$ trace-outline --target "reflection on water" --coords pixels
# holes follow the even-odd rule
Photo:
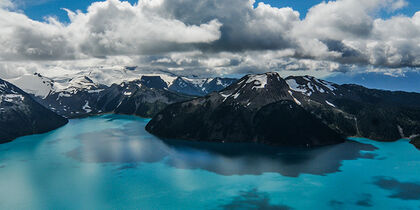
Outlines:
[[[338,172],[343,160],[353,160],[359,158],[373,159],[376,155],[371,153],[361,153],[361,151],[375,151],[374,146],[353,141],[348,141],[342,144],[311,149],[301,148],[278,148],[255,144],[233,143],[215,143],[172,140],[162,140],[152,137],[134,123],[123,125],[123,129],[109,129],[105,131],[86,133],[77,136],[82,145],[67,153],[67,155],[80,161],[102,163],[106,162],[125,163],[158,162],[165,159],[165,163],[173,167],[185,169],[201,169],[224,175],[240,175],[253,174],[257,175],[269,172],[275,172],[287,176],[296,177],[303,173],[321,175]]]
[[[420,205],[420,152],[411,146],[406,140],[390,143],[375,142],[364,139],[354,139],[338,145],[311,149],[280,148],[251,144],[226,144],[172,140],[161,140],[147,133],[144,128],[148,120],[129,116],[107,115],[75,120],[62,128],[46,134],[23,137],[11,143],[0,145],[0,209],[309,209],[387,209],[418,209]]]
[[[396,198],[404,200],[420,200],[420,183],[402,182],[390,177],[375,177],[375,179],[374,184],[383,189],[391,191],[393,193],[388,197],[392,198]]]
[[[253,189],[249,191],[243,191],[239,193],[241,194],[233,198],[233,200],[229,203],[220,206],[222,209],[231,210],[254,209],[267,210],[291,210],[292,208],[288,206],[284,205],[276,205],[270,204],[270,198],[268,194],[259,192],[257,189]]]

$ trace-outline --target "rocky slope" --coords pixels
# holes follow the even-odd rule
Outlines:
[[[307,76],[301,77],[289,77],[285,79],[289,85],[293,94],[300,105],[308,111],[312,113],[332,128],[346,136],[357,136],[382,141],[394,141],[403,138],[408,138],[414,135],[420,134],[420,94],[416,93],[396,92],[370,89],[356,85],[339,85]]]
[[[283,146],[318,146],[339,143],[344,141],[341,135],[331,129],[296,103],[289,91],[289,85],[275,72],[262,75],[248,75],[222,91],[213,93],[201,98],[171,105],[155,116],[146,127],[148,131],[158,136],[165,138],[229,142],[252,142]]]
[[[32,97],[17,87],[5,81],[0,79],[0,143],[4,143],[12,140],[18,137],[33,134],[44,133],[65,125],[68,121],[66,118],[62,117],[47,109],[32,99]]]
[[[314,146],[341,142],[337,136],[357,136],[382,141],[392,141],[420,134],[420,94],[415,93],[395,92],[369,89],[355,85],[338,85],[308,76],[281,78],[276,72],[259,75],[248,75],[229,87],[217,93],[182,103],[171,105],[153,118],[146,129],[155,135],[166,138],[176,138],[213,141],[249,141],[280,145],[305,145]],[[280,142],[286,137],[287,142]],[[322,127],[327,124],[327,128]]]

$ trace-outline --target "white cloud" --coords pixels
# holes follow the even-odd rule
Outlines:
[[[87,69],[89,65],[127,65],[138,66],[143,69],[154,69],[171,70],[188,74],[228,74],[271,71],[311,71],[316,72],[353,71],[357,66],[387,69],[416,68],[420,66],[420,11],[412,17],[397,16],[386,19],[376,18],[379,11],[395,11],[409,5],[405,0],[342,0],[323,2],[311,8],[304,19],[292,8],[275,8],[261,2],[254,8],[254,0],[141,0],[136,4],[114,0],[92,3],[85,13],[66,10],[71,21],[67,25],[52,18],[45,22],[34,21],[22,14],[11,10],[10,0],[0,0],[0,47],[0,60],[3,66],[0,70],[6,72],[4,65],[8,66],[10,76],[12,60],[22,69],[25,64],[33,71],[34,66],[60,71],[64,69]]]
[[[14,4],[9,0],[0,0],[0,8],[14,8]]]
[[[93,57],[102,57],[110,55],[127,55],[153,53],[182,50],[188,49],[188,44],[199,43],[207,43],[219,39],[221,23],[214,19],[198,25],[187,25],[178,20],[162,17],[152,11],[148,11],[142,4],[134,5],[116,0],[109,0],[104,2],[93,3],[88,9],[87,13],[68,11],[71,22],[67,25],[63,24],[52,18],[48,18],[48,22],[42,22],[34,21],[22,14],[4,9],[0,9],[0,25],[2,35],[0,39],[0,46],[3,50],[0,54],[1,60],[51,60],[74,59]]]

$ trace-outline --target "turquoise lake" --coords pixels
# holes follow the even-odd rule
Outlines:
[[[135,117],[115,115],[105,115],[91,118],[71,120],[68,125],[46,134],[22,137],[10,143],[0,145],[0,209],[420,209],[420,152],[406,140],[389,143],[377,142],[365,139],[354,138],[343,144],[313,149],[275,148],[250,144],[223,144],[169,140],[161,140],[147,133],[144,128],[149,120]]]

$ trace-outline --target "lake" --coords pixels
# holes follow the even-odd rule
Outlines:
[[[46,134],[22,137],[10,143],[0,145],[0,209],[368,209],[420,209],[420,152],[406,140],[389,143],[377,142],[366,139],[352,138],[343,144],[312,149],[276,148],[251,144],[224,144],[197,142],[187,142],[179,140],[161,140],[147,133],[144,128],[149,120],[131,116],[109,115],[71,120],[68,125]]]

